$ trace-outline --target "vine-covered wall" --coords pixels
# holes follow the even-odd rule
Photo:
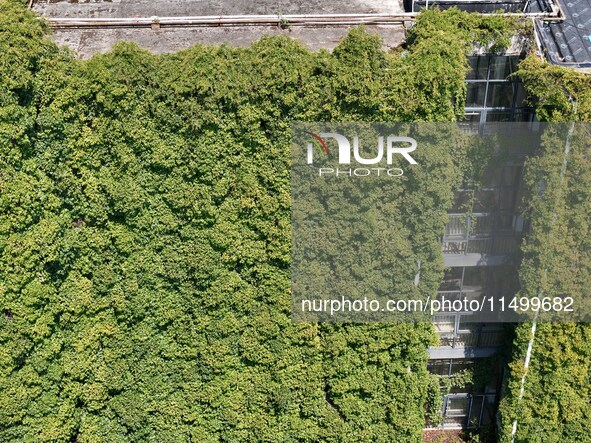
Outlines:
[[[407,49],[393,53],[382,52],[379,38],[354,28],[333,52],[312,53],[288,38],[265,38],[246,49],[195,46],[180,53],[157,56],[128,43],[121,43],[111,52],[82,62],[46,38],[46,26],[16,1],[0,0],[0,440],[8,442],[258,442],[420,442],[429,387],[426,348],[436,340],[431,324],[295,324],[290,319],[289,265],[290,231],[289,153],[291,121],[452,121],[464,111],[466,55],[475,41],[504,44],[507,32],[498,19],[477,18],[456,11],[424,13],[411,30]],[[415,251],[435,258],[421,267],[421,280],[437,287],[442,269],[440,237],[454,188],[476,160],[460,149],[448,152],[449,172],[436,180],[422,177],[426,198],[415,204],[425,222]]]
[[[541,151],[526,164],[526,179],[531,195],[526,211],[531,221],[531,231],[523,247],[524,257],[520,272],[521,295],[552,297],[572,296],[579,311],[589,312],[591,277],[591,150],[589,146],[590,132],[588,126],[567,123],[545,135]],[[518,420],[514,442],[543,443],[588,441],[591,424],[591,326],[587,323],[542,323],[537,324],[531,359],[525,380],[523,400],[519,400],[526,350],[531,337],[531,324],[523,324],[518,327],[506,396],[501,405],[501,441],[510,442],[514,420]],[[573,70],[552,66],[533,56],[521,62],[519,73],[528,91],[535,99],[536,113],[541,120],[551,122],[589,122],[591,118],[591,77]]]

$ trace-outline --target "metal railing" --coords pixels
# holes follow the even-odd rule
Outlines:
[[[504,342],[505,332],[502,330],[487,331],[483,330],[481,331],[460,331],[456,333],[446,333],[440,334],[441,343],[441,347],[459,348],[474,347],[494,347],[502,345]]]
[[[419,13],[415,12],[392,14],[303,14],[243,15],[193,16],[159,17],[124,17],[90,18],[46,17],[45,19],[51,28],[91,28],[114,27],[137,27],[212,26],[330,26],[346,25],[350,26],[366,24],[380,25],[387,24],[402,24],[408,21],[414,21]],[[502,15],[525,18],[534,18],[555,20],[560,19],[561,15],[559,8],[552,2],[554,6],[551,12],[531,13],[506,13]],[[486,12],[481,15],[491,15]]]
[[[508,213],[498,212],[494,213],[480,213],[468,215],[464,214],[450,214],[442,239],[443,253],[456,255],[477,253],[484,254],[504,255],[518,252],[521,240],[521,231],[517,230],[513,224],[513,213]]]

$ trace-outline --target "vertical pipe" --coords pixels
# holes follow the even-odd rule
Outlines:
[[[521,402],[524,395],[525,387],[525,380],[527,375],[535,338],[538,314],[539,311],[536,311],[533,319],[529,342],[524,363],[524,372],[521,381],[520,391],[518,399],[518,403]],[[570,151],[570,140],[574,127],[574,121],[568,131],[564,152],[564,158],[562,164],[560,175],[559,185],[561,185],[566,171],[568,155]],[[515,435],[517,431],[517,418],[515,418],[513,423],[511,435],[511,443],[515,443]],[[569,97],[570,102],[573,103],[574,112],[576,115],[576,103],[573,102],[572,97]],[[556,213],[553,214],[552,224],[557,218]],[[547,269],[543,269],[544,277],[546,277]],[[540,291],[539,295],[540,297],[544,294]]]

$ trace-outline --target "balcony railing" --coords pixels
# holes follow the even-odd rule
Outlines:
[[[504,336],[505,332],[502,330],[493,330],[491,331],[484,330],[480,331],[458,331],[457,333],[449,332],[440,332],[441,347],[461,348],[470,347],[493,347],[502,345],[504,342]]]
[[[455,255],[480,253],[478,254],[506,255],[518,252],[521,239],[521,224],[516,222],[516,218],[513,214],[505,213],[481,213],[472,215],[460,214],[450,214],[448,223],[445,228],[442,244],[443,253]]]

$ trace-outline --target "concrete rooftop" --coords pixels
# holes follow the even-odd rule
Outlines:
[[[92,19],[202,16],[317,14],[398,14],[404,12],[401,0],[333,0],[329,1],[249,0],[116,0],[108,1],[38,0],[33,3],[33,11],[48,18]],[[229,26],[182,26],[154,28],[144,27],[104,27],[53,29],[52,37],[57,43],[71,48],[82,58],[90,58],[94,53],[107,51],[118,41],[124,40],[136,42],[140,46],[156,53],[174,52],[197,44],[246,46],[266,35],[286,35],[299,41],[312,50],[326,49],[331,51],[347,33],[350,26],[341,25],[321,26],[306,25],[288,26],[283,29],[277,26],[261,25],[233,25]],[[404,27],[400,24],[367,25],[367,31],[381,35],[384,40],[384,49],[398,47],[405,39]]]
[[[321,0],[301,1],[279,0],[116,0],[108,1],[38,0],[34,2],[33,9],[44,16],[50,17],[93,18],[172,16],[204,16],[227,15],[263,15],[286,14],[368,14],[373,13],[394,14],[403,12],[401,2],[397,0]]]
[[[270,26],[242,26],[238,27],[210,27],[164,28],[156,31],[149,28],[115,29],[78,29],[54,30],[52,34],[53,40],[60,45],[68,47],[73,50],[83,59],[89,58],[95,53],[105,53],[118,41],[133,41],[141,47],[156,53],[168,53],[187,48],[197,43],[201,44],[212,45],[228,44],[234,46],[244,47],[259,39],[264,35],[286,35],[299,41],[311,50],[316,51],[322,49],[332,50],[348,32],[348,27],[313,28],[297,27],[285,30]],[[399,46],[404,40],[404,27],[400,25],[388,26],[366,26],[367,31],[381,35],[384,40],[385,49]]]

